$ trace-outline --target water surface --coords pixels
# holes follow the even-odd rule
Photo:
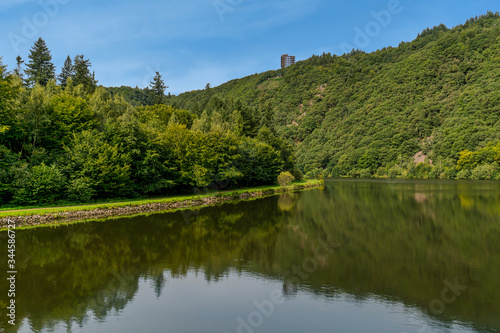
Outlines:
[[[0,326],[8,332],[232,332],[309,332],[499,332],[500,326],[500,183],[493,182],[327,180],[324,188],[248,202],[175,213],[19,231],[17,235],[17,327],[8,327],[3,316]],[[7,258],[6,245],[0,247],[0,258]],[[6,292],[1,293],[2,308],[6,307]],[[0,283],[1,291],[9,288],[3,278]]]

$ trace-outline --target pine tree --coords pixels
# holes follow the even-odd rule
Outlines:
[[[28,57],[30,60],[25,71],[27,77],[26,81],[29,87],[38,84],[45,86],[48,82],[50,80],[55,78],[55,66],[51,61],[52,57],[48,48],[45,41],[40,37],[35,43]]]
[[[21,67],[24,62],[24,61],[21,56],[18,55],[16,58],[16,61],[17,65],[15,69],[14,70],[14,74],[20,78],[21,80],[23,79],[23,75],[22,72]]]
[[[169,87],[165,86],[165,85],[159,72],[156,72],[156,74],[152,82],[150,82],[150,93],[152,97],[153,101],[153,104],[163,104],[164,102],[164,96],[165,98],[164,91]]]
[[[83,55],[77,55],[74,60],[73,65],[73,74],[72,79],[75,86],[82,84],[84,85],[86,91],[90,93],[94,92],[97,82],[95,79],[95,73],[91,74],[90,71],[91,64],[89,60],[85,60]]]
[[[73,77],[74,75],[74,69],[72,60],[69,55],[66,59],[60,75],[58,77],[62,87],[66,87],[67,82],[68,78]]]

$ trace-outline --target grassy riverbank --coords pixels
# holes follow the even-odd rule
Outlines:
[[[109,203],[100,203],[84,205],[79,205],[63,207],[56,207],[7,210],[0,210],[0,221],[2,222],[8,219],[14,219],[20,222],[19,226],[31,226],[45,224],[51,224],[55,221],[74,220],[85,220],[97,217],[105,217],[120,216],[157,211],[166,211],[203,206],[236,200],[256,198],[285,192],[321,186],[324,181],[316,180],[306,180],[308,181],[295,182],[289,186],[283,188],[277,185],[247,188],[230,191],[214,192],[196,195],[137,200]],[[0,223],[0,230],[4,227],[3,223]]]

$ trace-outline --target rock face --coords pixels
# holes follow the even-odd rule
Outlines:
[[[145,214],[153,212],[164,212],[195,207],[209,206],[226,202],[240,200],[246,200],[254,198],[259,198],[276,194],[287,191],[288,189],[281,188],[262,191],[256,191],[239,194],[235,193],[219,194],[194,200],[187,200],[175,202],[155,203],[151,203],[142,205],[117,207],[111,208],[98,208],[93,210],[71,211],[67,212],[51,213],[40,215],[32,215],[7,217],[0,219],[0,229],[6,229],[9,220],[15,222],[16,227],[23,227],[54,224],[108,218],[118,216]],[[292,189],[294,191],[318,186],[318,184],[306,184],[297,186]]]

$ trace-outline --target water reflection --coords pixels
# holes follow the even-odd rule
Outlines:
[[[348,332],[381,330],[387,332],[447,331],[451,332],[500,330],[500,291],[497,284],[500,279],[500,189],[497,182],[415,182],[345,181],[327,181],[325,188],[255,201],[204,209],[186,220],[182,213],[162,214],[105,222],[21,231],[17,238],[18,280],[17,323],[25,322],[22,331],[109,331],[132,332],[141,324],[140,330],[148,332],[226,332],[237,331],[240,317],[254,332],[310,332],[331,331],[335,321],[338,331]],[[263,324],[255,328],[247,319],[257,309],[253,303],[269,301],[275,289],[285,298],[270,317],[263,316]],[[7,290],[6,282],[0,281],[1,290]],[[7,303],[1,295],[2,308]],[[7,257],[3,246],[0,255]]]

